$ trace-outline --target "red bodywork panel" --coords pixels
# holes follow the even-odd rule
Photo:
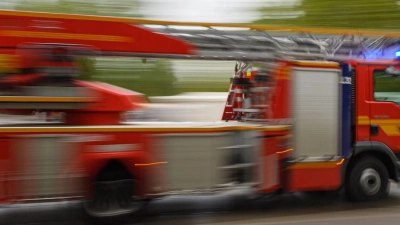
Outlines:
[[[65,124],[70,124],[102,125],[111,124],[119,124],[121,120],[121,113],[128,111],[136,110],[142,108],[144,103],[147,103],[147,99],[143,94],[108,84],[98,82],[94,82],[74,81],[79,86],[88,88],[95,99],[93,102],[88,103],[86,108],[74,110],[66,110]]]
[[[398,128],[400,125],[400,107],[396,103],[387,101],[375,101],[374,96],[374,87],[373,78],[375,70],[384,71],[389,66],[394,66],[399,70],[399,61],[355,61],[351,62],[356,69],[356,137],[356,141],[365,141],[367,140],[380,142],[388,146],[393,151],[396,153],[400,153],[400,132]],[[378,125],[378,130],[377,134],[371,134],[371,125]]]
[[[10,193],[10,190],[8,190],[9,184],[8,179],[10,175],[10,174],[6,172],[10,170],[10,165],[12,164],[5,163],[9,160],[10,156],[10,151],[9,153],[10,146],[10,142],[8,138],[6,138],[0,137],[0,150],[1,148],[0,155],[0,203],[8,201]]]
[[[342,169],[341,165],[344,160],[336,162],[306,162],[296,163],[290,166],[286,170],[285,178],[287,185],[285,191],[289,192],[298,191],[310,191],[333,190],[337,190],[342,184]]]
[[[271,132],[265,132],[264,135],[262,152],[260,153],[260,157],[259,161],[260,165],[259,171],[260,179],[260,184],[257,190],[261,193],[270,193],[279,189],[283,188],[284,184],[284,179],[285,172],[283,163],[286,159],[292,155],[293,148],[290,146],[291,140],[291,136],[288,132],[272,134]]]
[[[92,46],[94,50],[105,52],[126,53],[151,53],[174,54],[194,54],[195,50],[193,46],[184,41],[160,34],[132,24],[111,18],[104,17],[73,15],[27,12],[0,11],[0,48],[15,48],[21,44],[32,43],[56,43]]]
[[[95,82],[75,81],[74,83],[81,87],[85,87],[89,89],[93,94],[95,98],[100,100],[90,103],[89,109],[81,109],[84,111],[93,111],[91,110],[100,111],[128,111],[134,108],[140,108],[140,105],[148,102],[143,94],[126,89],[116,86],[105,83],[99,82]]]
[[[272,95],[270,112],[269,114],[271,119],[277,120],[282,119],[287,119],[292,117],[291,112],[291,106],[290,104],[291,100],[290,93],[291,95],[290,88],[290,63],[286,61],[278,61],[278,66],[273,70],[272,74],[276,82],[274,91]]]

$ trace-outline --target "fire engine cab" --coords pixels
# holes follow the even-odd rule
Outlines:
[[[3,114],[29,115],[36,112],[62,112],[62,122],[37,121],[33,122],[9,121],[0,125],[0,203],[9,204],[77,199],[83,200],[87,214],[95,218],[114,217],[137,212],[151,199],[172,194],[208,193],[246,187],[260,194],[344,189],[352,200],[375,200],[387,197],[389,190],[389,180],[399,182],[400,124],[400,92],[398,64],[394,57],[400,34],[395,32],[329,30],[289,27],[260,26],[237,24],[179,23],[135,19],[11,11],[0,11],[0,109]],[[142,94],[100,82],[78,81],[75,76],[79,66],[74,59],[81,56],[103,56],[178,59],[229,60],[237,61],[231,81],[227,81],[227,99],[221,121],[198,123],[122,121],[124,112],[146,108],[149,103]],[[181,29],[190,26],[212,27],[212,29]],[[221,28],[242,28],[235,31]],[[385,58],[383,52],[394,56]],[[316,33],[306,36],[303,32]]]

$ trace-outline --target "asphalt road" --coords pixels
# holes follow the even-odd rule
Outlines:
[[[220,225],[278,225],[282,224],[311,225],[315,224],[322,225],[354,225],[358,224],[371,225],[396,224],[400,218],[400,189],[393,183],[389,198],[378,202],[354,203],[346,201],[341,195],[318,193],[296,193],[281,195],[277,197],[262,199],[249,199],[249,196],[241,192],[224,193],[212,196],[180,196],[168,197],[151,202],[140,216],[129,218],[124,224],[153,225],[157,224],[170,225],[193,225],[197,224]],[[61,225],[65,224],[80,225],[89,224],[84,215],[79,202],[70,202],[58,204],[38,204],[21,207],[15,205],[3,206],[0,210],[0,224],[32,224]]]

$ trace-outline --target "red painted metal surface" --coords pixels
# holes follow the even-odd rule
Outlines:
[[[364,140],[379,141],[389,146],[393,151],[398,152],[400,151],[400,144],[398,140],[399,135],[396,129],[390,128],[399,124],[400,114],[400,110],[399,106],[392,102],[382,102],[374,101],[373,72],[376,70],[384,70],[389,66],[398,65],[398,61],[389,60],[385,61],[381,60],[379,61],[350,61],[351,65],[355,68],[356,72],[356,118],[356,141],[366,141]],[[378,135],[371,135],[370,127],[373,124],[378,125]]]
[[[9,160],[10,156],[10,144],[9,139],[0,137],[0,150],[1,148],[0,155],[0,203],[2,202],[6,202],[10,200],[9,198],[10,194],[9,183],[8,179],[10,175],[9,173],[10,169],[10,165],[12,165]]]
[[[378,132],[375,134],[369,133],[371,141],[376,141],[381,142],[385,144],[396,153],[400,153],[400,128],[399,130],[400,122],[400,108],[398,102],[394,102],[382,100],[375,100],[374,95],[374,80],[380,78],[374,78],[374,72],[379,71],[384,71],[390,64],[382,65],[374,64],[368,66],[368,74],[365,75],[370,82],[367,83],[367,89],[372,90],[365,97],[365,102],[369,104],[370,110],[368,116],[370,120],[370,125],[374,125],[378,126]],[[400,69],[399,65],[397,64],[397,69]]]
[[[104,125],[119,124],[121,121],[121,113],[142,108],[142,104],[147,103],[147,99],[143,94],[108,84],[99,82],[94,82],[74,81],[79,86],[89,88],[96,99],[97,100],[91,103],[87,103],[87,107],[75,110],[66,110],[65,122],[66,124],[85,125]]]
[[[300,191],[312,191],[331,190],[335,190],[339,188],[342,184],[341,173],[342,172],[341,165],[341,161],[337,162],[314,162],[306,163],[308,162],[299,163],[289,166],[285,173],[285,191],[289,192]]]
[[[105,18],[101,20],[98,17],[66,15],[59,14],[55,15],[43,13],[39,13],[13,12],[14,13],[0,14],[0,48],[14,48],[22,44],[31,43],[59,43],[91,46],[96,50],[109,52],[130,53],[151,53],[174,54],[194,54],[195,50],[193,46],[181,40],[153,32],[145,28],[124,22]]]
[[[283,149],[279,145],[279,138],[285,136],[284,135],[280,136],[268,136],[263,139],[263,149],[261,153],[259,158],[260,168],[259,167],[260,183],[258,192],[263,193],[269,193],[277,190],[281,188],[283,184],[282,180],[283,176],[283,168],[282,161],[281,157],[285,154],[288,149]]]
[[[370,84],[368,73],[368,66],[364,65],[360,65],[358,64],[356,68],[356,108],[355,106],[357,122],[356,131],[356,141],[362,141],[369,140],[370,130],[370,123],[363,124],[358,123],[358,119],[364,117],[364,116],[369,117],[370,105],[366,98],[370,95],[370,91],[369,82]]]
[[[291,94],[290,81],[290,66],[289,62],[285,61],[278,61],[278,66],[274,68],[272,74],[275,79],[275,90],[272,95],[271,106],[270,119],[286,119],[292,117],[290,105],[291,101],[290,94]]]

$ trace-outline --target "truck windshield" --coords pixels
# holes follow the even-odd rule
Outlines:
[[[397,104],[398,105],[400,105],[400,74],[387,73],[385,70],[375,70],[373,75],[374,81],[374,100],[377,101],[382,101],[393,102]]]

